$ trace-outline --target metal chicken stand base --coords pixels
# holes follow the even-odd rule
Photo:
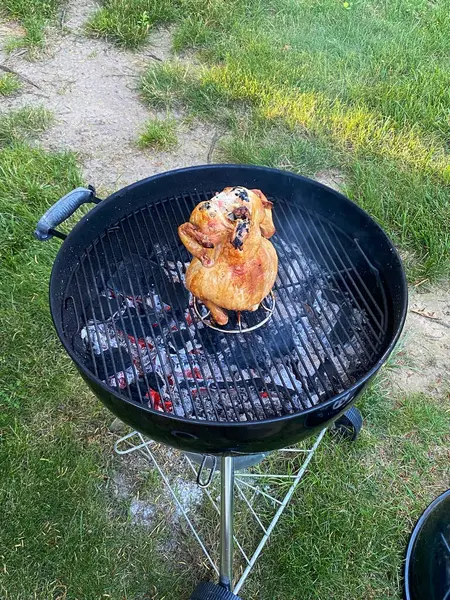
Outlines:
[[[219,578],[219,585],[208,583],[200,583],[189,600],[227,600],[238,599],[238,594],[247,578],[306,470],[325,433],[324,428],[311,447],[293,447],[280,450],[272,455],[279,457],[287,456],[293,473],[265,471],[260,466],[257,473],[242,471],[248,464],[249,456],[233,458],[228,456],[220,458],[205,457],[199,469],[196,463],[200,455],[183,455],[186,465],[220,517],[220,557],[219,566],[214,561],[191,517],[179,497],[176,487],[171,482],[166,469],[158,459],[154,450],[160,445],[135,431],[119,439],[115,444],[116,454],[123,455],[138,451],[155,467],[169,491],[178,509],[183,515],[192,533],[201,547],[209,563]],[[245,504],[263,535],[252,555],[248,554],[233,531],[233,510],[235,491],[237,497]],[[244,561],[244,569],[237,582],[233,587],[233,548],[234,544],[238,549]],[[267,510],[263,515],[259,514],[253,500],[259,495],[272,506],[274,513],[268,525],[263,524],[267,521]],[[214,478],[216,462],[220,462],[220,508],[209,488]],[[284,490],[281,498],[276,497],[276,493],[270,487],[270,483],[276,484]],[[264,459],[268,454],[254,455],[253,464]],[[207,479],[203,479],[205,470],[208,470]],[[287,489],[282,484],[291,483]],[[265,460],[263,465],[270,462]]]

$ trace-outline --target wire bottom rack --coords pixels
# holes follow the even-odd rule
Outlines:
[[[237,517],[234,539],[237,559],[240,555],[239,575],[233,590],[235,594],[239,593],[287,505],[290,501],[325,433],[324,428],[315,440],[312,446],[301,444],[269,454],[258,464],[248,469],[236,472],[234,483],[236,504],[235,511]],[[202,469],[186,455],[182,453],[182,461],[177,464],[177,474],[165,461],[161,460],[161,444],[146,438],[136,430],[117,440],[114,447],[116,453],[123,456],[138,451],[155,468],[170,493],[177,509],[184,518],[193,536],[200,546],[211,568],[219,575],[219,570],[217,552],[205,542],[192,509],[186,507],[176,483],[176,477],[190,478],[197,483],[216,513],[220,516],[220,492],[214,467],[210,469],[206,480],[200,481]],[[250,535],[239,536],[239,516],[247,525],[248,531],[249,515],[251,516],[250,532],[258,531],[258,537]],[[201,502],[195,511],[200,511],[205,508]]]

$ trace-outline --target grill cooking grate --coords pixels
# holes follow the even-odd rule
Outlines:
[[[140,208],[106,229],[82,255],[67,287],[63,313],[65,334],[88,369],[124,397],[159,411],[185,418],[228,422],[262,420],[299,412],[331,398],[345,390],[374,364],[383,348],[386,337],[387,308],[383,287],[377,271],[357,243],[330,222],[296,205],[274,198],[274,220],[277,232],[273,239],[279,258],[279,275],[275,286],[276,306],[270,322],[259,330],[241,335],[223,335],[204,326],[195,314],[192,301],[184,286],[184,272],[190,258],[177,236],[177,226],[187,220],[195,204],[214,195],[212,190],[172,198]],[[245,313],[244,318],[249,325],[261,318],[258,313]]]

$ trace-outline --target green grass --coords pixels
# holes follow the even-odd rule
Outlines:
[[[143,130],[138,139],[138,146],[141,148],[151,148],[159,151],[163,151],[172,149],[177,146],[176,125],[176,120],[168,118],[164,120],[156,119],[149,119],[146,123]]]
[[[94,36],[109,38],[125,48],[136,48],[143,44],[148,38],[149,31],[157,24],[172,21],[174,14],[173,2],[163,2],[159,0],[106,0],[103,5],[92,17],[87,24],[87,28]]]
[[[3,334],[0,338],[0,526],[1,559],[0,596],[6,600],[70,598],[126,598],[130,600],[175,600],[189,596],[202,569],[196,544],[187,534],[179,539],[179,549],[161,552],[173,526],[160,520],[152,534],[128,521],[128,500],[117,502],[109,493],[111,472],[117,467],[111,454],[113,440],[106,427],[112,418],[87,389],[56,338],[48,310],[48,284],[50,270],[60,242],[39,243],[31,237],[37,219],[59,197],[82,182],[73,153],[50,153],[26,145],[23,130],[19,138],[11,134],[0,150],[0,281],[0,318]],[[399,600],[401,564],[407,538],[414,521],[429,502],[448,485],[449,472],[447,451],[450,440],[450,410],[448,400],[418,396],[394,396],[380,381],[365,394],[360,404],[367,422],[356,444],[326,437],[302,483],[242,595],[250,600],[297,600],[301,595],[309,600],[362,600]],[[326,148],[288,145],[288,134],[268,130],[265,137],[250,143],[253,159],[275,163],[282,147],[292,164],[308,170],[318,163],[324,168],[335,164],[326,162]],[[161,485],[152,472],[139,474],[135,494],[161,505]],[[217,541],[216,529],[208,521],[213,516],[205,512],[204,527],[208,541]],[[255,529],[244,519],[238,533],[254,541]],[[238,151],[246,152],[246,137]]]
[[[200,63],[188,68],[177,61],[149,68],[142,82],[142,98],[156,109],[184,107],[186,111],[225,130],[218,153],[224,160],[267,165],[310,175],[331,168],[343,171],[347,193],[371,213],[411,257],[408,263],[410,279],[448,277],[450,240],[448,39],[450,34],[449,0],[349,1],[349,7],[335,0],[238,0],[116,1],[106,2],[90,23],[91,31],[130,48],[144,44],[154,24],[174,22],[174,48],[180,52],[194,48]],[[188,562],[189,549],[196,558],[195,541],[183,536],[184,550],[161,551],[174,525],[167,523],[152,534],[129,523],[127,500],[119,508],[110,491],[110,476],[116,465],[111,457],[112,439],[106,429],[111,417],[86,388],[56,338],[48,310],[48,279],[60,241],[39,243],[31,237],[37,220],[55,200],[82,182],[74,154],[48,153],[30,143],[52,121],[49,112],[26,108],[0,117],[0,369],[0,596],[6,600],[84,599],[171,600],[188,597],[201,568],[197,559]],[[449,485],[450,398],[395,394],[379,379],[359,402],[366,424],[356,444],[326,437],[242,595],[249,600],[370,600],[400,600],[402,558],[411,526],[429,502]],[[9,13],[23,22],[37,40],[59,9],[58,0],[1,0]],[[160,485],[150,473],[137,491],[160,503]],[[250,523],[239,531],[250,538],[254,535]]]
[[[296,493],[272,540],[263,554],[255,575],[245,590],[248,598],[288,600],[308,599],[355,600],[368,599],[397,600],[401,598],[401,569],[408,538],[414,523],[431,500],[448,487],[449,468],[445,456],[450,438],[450,407],[423,395],[394,398],[378,383],[364,397],[361,404],[366,420],[359,441],[352,443],[326,437],[318,451],[309,472]]]
[[[420,0],[388,2],[353,2],[347,7],[333,0],[306,1],[280,0],[247,2],[211,0],[206,14],[203,3],[191,0],[175,13],[174,49],[178,51],[194,48],[202,64],[190,67],[178,62],[152,65],[142,80],[142,96],[153,108],[183,107],[193,114],[228,128],[231,134],[225,140],[223,156],[228,160],[281,166],[298,172],[312,174],[328,162],[343,172],[348,194],[374,215],[396,241],[414,255],[409,274],[411,281],[426,277],[437,280],[450,274],[450,155],[448,149],[450,129],[450,65],[446,48],[450,32],[450,8],[447,0],[431,3]],[[273,139],[284,140],[282,149]]]
[[[21,83],[18,77],[11,73],[6,73],[0,77],[0,96],[11,96],[16,94],[21,88]]]
[[[2,326],[0,341],[0,544],[1,549],[0,598],[7,600],[52,600],[59,598],[167,599],[178,593],[182,581],[189,581],[189,575],[176,565],[169,574],[165,561],[158,557],[159,535],[130,524],[126,510],[117,511],[117,503],[109,492],[113,441],[106,428],[112,418],[87,389],[57,339],[50,317],[48,303],[48,284],[53,261],[60,245],[57,239],[42,244],[32,238],[37,220],[58,198],[82,183],[75,155],[71,153],[49,153],[25,143],[22,131],[17,139],[17,114],[3,117],[2,133],[5,123],[15,123],[14,133],[2,137],[0,152],[0,319]],[[36,130],[37,119],[27,133],[30,138]],[[29,125],[34,116],[31,110],[25,122]]]
[[[239,9],[247,10],[243,1],[209,0],[205,2],[197,0],[103,0],[102,6],[87,23],[87,28],[93,35],[112,40],[122,47],[134,49],[142,46],[149,40],[149,33],[155,26],[165,23],[177,22],[181,25],[174,38],[174,47],[183,50],[187,43],[192,47],[197,47],[210,40],[214,32],[224,33],[231,30],[231,19],[235,18]]]
[[[29,107],[25,107],[20,109],[3,114],[0,114],[0,148],[16,143],[24,142],[31,137],[35,137],[47,129],[54,119],[51,112],[44,108]]]
[[[45,44],[45,28],[54,21],[60,11],[65,4],[65,0],[0,0],[0,11],[2,11],[8,16],[19,21],[23,26],[25,30],[25,35],[12,38],[6,44],[5,49],[10,52],[19,48],[26,48],[29,52],[30,56],[34,56],[36,52],[43,48]]]
[[[219,157],[226,161],[266,166],[298,172],[308,176],[314,175],[317,171],[330,169],[338,165],[338,158],[330,148],[317,142],[313,143],[302,135],[294,135],[285,129],[271,126],[254,128],[245,118],[230,122],[230,134],[223,137],[220,147]]]

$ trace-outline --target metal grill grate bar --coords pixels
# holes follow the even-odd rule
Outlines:
[[[110,228],[106,234],[106,239],[108,240],[114,261],[121,289],[125,289],[123,279],[118,268],[118,262],[114,250],[114,245],[119,250],[123,261],[124,257],[118,234],[118,228]],[[136,343],[136,350],[138,354],[139,360],[141,366],[144,364],[143,357],[140,346],[138,342],[140,338],[136,329],[128,301],[125,301],[126,312],[129,319],[134,339]],[[132,357],[133,353],[124,320],[122,312],[119,311],[121,321],[123,329],[124,337],[126,342],[130,357]],[[134,291],[129,272],[127,272],[128,285],[135,303],[137,302],[137,296]],[[144,369],[142,368],[145,384],[148,391],[150,387],[147,375]],[[136,312],[143,336],[145,340],[145,337],[138,309]],[[137,389],[141,402],[144,402],[139,384]],[[113,244],[111,240],[111,234],[114,233],[117,244]]]
[[[185,404],[183,394],[179,382],[178,377],[174,377],[174,382],[177,387],[184,410],[188,414],[187,408]],[[154,274],[152,261],[150,259],[149,263],[152,274],[152,280],[154,283],[157,293],[161,298],[161,293],[156,283],[157,279]],[[166,314],[163,310],[164,319],[169,330],[174,347],[176,350],[176,345],[174,341],[170,323]],[[174,373],[176,369],[176,366],[171,356],[171,352],[167,352],[167,357]],[[159,327],[161,327],[161,320],[158,315],[158,311],[155,309],[155,315]],[[162,371],[164,374],[166,381],[167,388],[170,389],[170,383],[164,369]],[[159,345],[155,334],[154,337],[155,347],[159,350]],[[162,365],[164,359],[158,351],[158,357]],[[183,379],[187,386],[189,385],[184,372],[183,373]],[[143,303],[144,312],[148,317],[147,307]],[[143,272],[146,279],[146,283],[148,284],[144,268]],[[134,297],[133,289],[130,284],[130,288]],[[165,411],[165,405],[163,401],[162,407]],[[145,331],[142,329],[143,336],[145,337]],[[194,406],[194,412],[196,417],[199,415],[197,415]],[[120,222],[122,227],[124,220]],[[117,230],[116,232],[116,237],[118,237]],[[123,227],[120,228],[123,232]],[[137,281],[139,279],[136,275]],[[151,289],[149,285],[149,291]],[[142,328],[142,322],[140,327]],[[124,258],[123,253],[122,256]]]
[[[300,263],[300,268],[304,277],[307,282],[311,292],[314,293],[311,287],[311,278],[318,285],[317,278],[313,272],[310,278],[308,277],[304,270],[302,265]],[[325,319],[330,328],[333,327],[324,309],[324,305],[319,297],[315,296],[315,299],[322,310]],[[321,320],[316,315],[316,320],[322,332],[330,345],[332,345],[329,337]],[[290,231],[296,242],[301,245],[301,241],[295,233],[290,223],[289,219],[285,219],[289,224]],[[285,272],[292,288],[301,283],[298,279],[295,284],[288,271]],[[352,347],[355,353],[359,353],[353,342],[351,337],[347,331],[347,341]],[[315,330],[315,325],[308,310],[306,312],[308,320],[313,330]],[[345,343],[339,336],[339,342],[343,349],[346,356],[350,359],[349,353],[345,350]],[[321,343],[324,352],[329,360],[331,360],[330,354],[323,343]],[[333,307],[332,303],[327,303],[336,318],[337,315]],[[337,353],[337,358],[345,372],[344,364]],[[283,288],[289,293],[289,286],[285,285]],[[303,237],[304,246],[308,245],[305,237]],[[287,261],[288,259],[283,247],[282,251]],[[280,201],[280,206],[284,209],[283,203]],[[320,336],[316,335],[317,338],[320,342]],[[286,229],[281,228],[283,232]]]
[[[312,242],[315,250],[328,274],[338,288],[337,280],[336,280],[335,274],[338,270],[336,264],[333,263],[334,270],[331,270],[329,265],[325,258],[324,252],[320,248],[315,236],[312,236]],[[350,327],[361,348],[366,355],[369,362],[372,357],[368,351],[365,344],[362,340],[359,334],[351,322],[350,323]],[[299,227],[304,244],[309,250],[312,256],[314,253],[311,245],[303,232],[302,227]],[[308,232],[309,228],[303,214],[299,211],[299,217],[302,221],[304,230]],[[342,295],[343,301],[347,307],[351,310],[351,306],[344,294]],[[364,336],[369,344],[373,347],[372,340],[364,330]],[[348,340],[354,349],[356,354],[360,354],[352,342],[348,332],[347,333]],[[292,220],[296,218],[290,205],[289,208]],[[316,219],[311,219],[312,226],[317,230],[314,221]],[[350,290],[346,290],[350,293],[352,300],[354,300],[353,295]],[[336,315],[331,302],[330,304],[330,307]],[[288,218],[289,225],[292,230],[292,226]],[[341,273],[340,278],[344,281]]]
[[[93,346],[91,344],[89,345],[91,357],[94,368],[95,374],[97,377],[99,376],[94,354]],[[82,298],[82,294],[78,278],[78,274],[76,270],[74,274],[77,289],[80,299]],[[89,322],[88,321],[84,304],[85,303],[81,302],[82,311],[85,323]],[[80,328],[80,324],[77,322],[77,333]]]
[[[153,223],[154,220],[147,206],[149,218],[144,220],[148,235],[154,239],[157,239],[159,244],[161,244],[159,233],[162,227],[162,223],[160,221],[157,226],[152,227],[152,232],[149,228],[149,223]],[[182,275],[173,252],[171,252],[172,258],[180,280],[182,282]],[[197,335],[198,335],[199,331],[191,308],[189,306],[189,313]],[[214,371],[208,357],[207,356],[207,361],[216,386],[219,387]],[[193,338],[189,328],[189,324],[184,315],[184,321],[191,343],[194,344]],[[192,372],[195,378],[198,392],[201,396],[201,392],[195,375],[193,363],[190,363]],[[210,388],[206,385],[209,397],[215,409],[215,402],[212,397]],[[233,401],[232,405],[236,416],[239,415]],[[178,305],[179,308],[183,314],[188,307],[182,307]],[[203,376],[203,381],[207,381],[203,369],[201,372]],[[226,385],[228,392],[229,390],[227,381]],[[180,255],[180,259],[182,262],[182,258]]]
[[[136,280],[138,284],[139,288],[139,293],[141,297],[145,316],[150,326],[151,325],[148,312],[146,305],[144,301],[145,295],[142,289],[138,274],[137,275],[136,268],[134,262],[132,262],[132,266]],[[122,221],[121,225],[125,235],[124,235],[129,257],[132,253],[131,248],[129,242],[129,237],[124,230],[124,224],[129,223],[129,221]],[[141,326],[142,336],[144,339],[146,338],[144,329],[142,325],[142,320],[139,311],[137,311],[137,316],[140,326]],[[128,271],[127,271],[130,288],[132,292],[132,296],[136,297],[133,289],[131,284],[131,280]],[[140,262],[141,261],[141,257],[136,246],[136,253],[139,257]],[[165,404],[166,403],[162,402],[162,409],[166,412]],[[154,338],[156,347],[160,346],[159,345],[155,336]],[[130,231],[134,240],[134,234],[130,226]],[[146,277],[145,268],[143,272],[145,279]],[[140,348],[139,343],[137,345],[138,350]],[[118,235],[116,231],[116,236],[118,239]],[[122,252],[122,258],[125,258]],[[146,380],[146,384],[150,387],[148,383]],[[148,289],[150,290],[150,286]],[[120,241],[119,246],[120,248]]]
[[[378,327],[382,335],[386,333],[384,326],[384,315],[373,296],[361,276],[358,270],[353,263],[347,251],[335,231],[328,227],[329,231],[339,246],[341,251],[348,261],[351,266],[351,270],[344,270],[350,274],[354,273],[359,283],[359,285],[352,279],[355,289],[358,294],[362,299],[369,313]],[[367,260],[366,256],[358,245],[360,251],[372,271],[375,270],[379,276],[378,271]],[[362,294],[361,287],[366,292],[368,299],[367,301]],[[369,299],[374,308],[371,308],[368,305],[368,301]],[[373,310],[379,314],[378,318],[374,315]],[[336,252],[340,260],[342,261],[341,255]],[[378,320],[379,317],[380,322]]]
[[[171,253],[171,257],[174,263],[180,282],[182,279],[182,274],[178,266],[178,261],[183,265],[184,260],[178,243],[177,248],[178,260],[172,249]],[[188,310],[190,318],[195,330],[196,335],[200,337],[200,333],[196,317],[191,305],[189,304],[183,309]],[[217,361],[217,366],[219,370],[227,391],[230,395],[230,387],[222,365],[221,361]],[[216,387],[219,388],[219,384],[209,357],[206,353],[206,359]],[[208,328],[204,328],[202,331],[211,343],[211,334]],[[239,418],[237,408],[234,402],[232,402],[233,409],[236,417]],[[234,387],[240,400],[241,400],[238,386]],[[167,219],[169,216],[166,209],[166,203],[164,203],[164,208]],[[231,378],[232,374],[227,363],[228,371],[228,376]],[[172,216],[171,222],[175,222],[175,213]],[[245,412],[245,406],[242,401],[242,407]],[[189,323],[185,320],[185,324],[188,328]]]
[[[81,268],[85,282],[85,286],[87,291],[91,307],[92,308],[93,320],[95,331],[99,348],[102,348],[101,337],[97,320],[95,313],[90,287],[86,273],[84,262],[83,260],[81,263]],[[101,352],[101,356],[104,369],[106,374],[107,370],[105,357],[103,352]],[[108,349],[111,353],[112,348],[111,347],[109,336],[107,336]],[[119,390],[119,382],[118,377],[116,372],[115,374],[116,384]],[[95,365],[95,358],[94,363]],[[98,376],[98,370],[97,373]]]
[[[180,336],[181,341],[186,354],[200,400],[202,403],[205,413],[207,412],[202,395],[198,378],[195,371],[196,367],[188,350],[183,336]],[[169,333],[171,337],[176,354],[180,365],[182,362],[173,333],[172,327],[169,327]],[[209,398],[214,412],[217,419],[218,416],[214,399],[208,386],[206,386],[207,388]],[[188,325],[185,320],[187,334],[191,343],[195,348],[195,343]],[[201,381],[208,381],[202,365],[199,361],[199,369],[202,377]],[[185,307],[181,306],[177,297],[177,307],[182,315],[184,313]],[[159,235],[159,228],[155,226],[154,230],[159,243],[161,243]],[[165,293],[168,295],[167,285],[165,280],[163,277],[163,285]],[[186,377],[184,377],[187,384],[189,389],[189,384]],[[133,228],[130,225],[131,232]],[[147,225],[147,221],[145,221],[146,227]],[[135,251],[138,251],[137,246]],[[159,290],[157,295],[160,295]],[[156,286],[156,279],[155,281],[155,288]],[[185,376],[184,371],[183,374]]]
[[[227,336],[225,341],[226,341],[228,348],[234,359],[234,363],[238,368],[240,378],[239,382],[243,381],[250,401],[254,410],[256,411],[256,406],[252,398],[248,384],[240,365],[240,362],[237,358],[234,349]],[[190,195],[181,196],[181,198],[189,214],[197,203],[201,200],[198,194],[196,199]],[[258,384],[254,377],[246,354],[243,354],[243,358],[246,362],[246,367],[247,371],[250,375],[250,379],[255,387],[257,388]],[[274,410],[273,399],[271,393],[259,370],[259,377],[264,386],[264,390]],[[260,403],[261,407],[267,418],[268,415],[263,403]],[[191,307],[191,315],[194,319],[194,323],[196,323],[196,317]],[[232,375],[232,370],[227,360],[226,361],[228,370]],[[255,359],[254,354],[251,356]],[[208,333],[209,335],[209,329],[207,328]]]
[[[105,318],[105,315],[96,283],[94,271],[91,258],[91,253],[87,253],[87,259],[89,264],[93,287],[95,288],[97,300],[101,314],[103,323],[111,319],[117,340],[118,335],[115,323],[110,310],[110,316]],[[109,352],[110,350],[114,372],[114,376],[117,388],[120,389],[120,383],[118,377],[118,370],[116,366],[114,356],[112,352],[112,345],[108,329],[106,326],[105,331]],[[122,352],[122,349],[118,345],[118,349],[122,365],[122,369],[125,377],[125,382],[129,397],[131,400],[131,392],[128,380],[126,376],[126,370],[125,363]],[[98,267],[101,264],[98,257],[97,244],[93,244],[93,248],[96,255]],[[101,276],[104,281],[102,269],[100,269]],[[102,354],[103,360],[104,360],[103,352]]]
[[[217,334],[198,321],[193,306],[171,287],[183,284],[185,266],[191,259],[178,238],[177,229],[200,201],[210,198],[214,193],[195,191],[138,208],[104,231],[82,255],[73,276],[72,294],[78,295],[78,302],[71,295],[77,321],[77,332],[89,325],[89,353],[93,371],[97,377],[104,371],[111,385],[131,400],[170,414],[175,401],[186,418],[219,421],[262,420],[303,410],[341,393],[353,381],[352,368],[366,369],[380,350],[386,331],[386,306],[378,303],[352,259],[356,255],[368,266],[382,293],[378,273],[357,244],[328,221],[277,198],[274,216],[279,237],[276,246],[279,258],[279,271],[275,289],[277,300],[272,320],[259,330],[233,336]],[[293,243],[302,255],[292,269],[288,245]],[[353,321],[353,312],[361,315],[361,320]],[[160,396],[156,407],[153,391]],[[81,317],[76,310],[81,304]],[[197,357],[200,342],[201,356]]]
[[[253,410],[256,410],[256,407],[251,396],[249,388],[246,380],[241,369],[239,361],[236,358],[233,347],[229,342],[228,338],[226,338],[227,347],[230,353],[233,357],[238,370],[240,381],[242,381],[248,397],[252,405]],[[241,395],[240,390],[228,361],[227,359],[224,362],[230,377],[235,385],[235,390],[247,417],[249,416],[244,400]],[[186,213],[190,214],[196,203],[195,197],[191,197],[189,202],[184,196],[183,199],[184,205],[186,209]],[[190,317],[196,325],[197,318],[191,306],[189,307]],[[209,342],[212,340],[212,334],[209,328],[203,328]],[[203,199],[198,192],[196,194],[197,202],[208,199],[208,194],[203,194]],[[181,264],[183,264],[182,254],[180,249],[180,245],[177,245],[177,249]],[[177,274],[181,277],[182,275],[177,265]],[[263,411],[266,417],[268,416],[262,404]],[[195,324],[197,333],[198,333],[198,328]],[[221,365],[221,360],[217,362]],[[212,193],[209,196],[211,198]],[[229,390],[228,385],[227,388]]]
[[[356,294],[351,291],[350,287],[345,279],[334,258],[334,254],[345,270],[345,266],[341,256],[336,251],[336,247],[332,244],[328,233],[322,222],[320,222],[321,227],[330,243],[333,253],[329,249],[328,245],[325,245],[326,251],[332,262],[336,274],[338,275],[348,292],[360,311],[364,311],[361,305],[358,301],[356,295],[357,294],[362,301],[367,311],[373,320],[381,330],[380,326],[375,317],[366,300],[359,290],[358,286],[355,285],[351,270],[347,270],[348,275],[355,288]],[[380,334],[376,332],[371,321],[369,321],[369,326],[372,334],[379,343],[381,339]],[[373,344],[371,344],[375,351],[377,351]],[[316,231],[318,226],[315,223]]]
[[[290,371],[287,366],[281,352],[277,354],[281,360],[293,388],[293,392],[296,388],[296,385]],[[190,197],[192,208],[189,208],[189,201],[186,201],[186,197],[183,197],[186,208],[190,212],[196,204],[202,201],[202,199],[197,191],[196,198]],[[290,403],[293,408],[295,407],[290,390],[285,386],[285,392],[286,392]],[[268,342],[267,333],[263,327],[258,333],[263,337],[266,342]],[[281,381],[283,381],[283,378],[276,361],[274,361],[275,369]],[[252,344],[248,343],[248,346],[252,355],[253,360],[257,363],[252,347]],[[268,394],[273,406],[272,397],[269,389],[265,385],[265,390]],[[278,325],[277,321],[274,322],[278,332],[282,335],[282,333]],[[275,389],[278,387],[271,376],[271,382]],[[260,378],[264,381],[260,368],[258,372]],[[256,342],[255,334],[252,332],[252,341]],[[311,402],[313,401],[307,389],[307,393]],[[229,342],[228,337],[226,342]],[[210,198],[213,194],[211,192]]]

